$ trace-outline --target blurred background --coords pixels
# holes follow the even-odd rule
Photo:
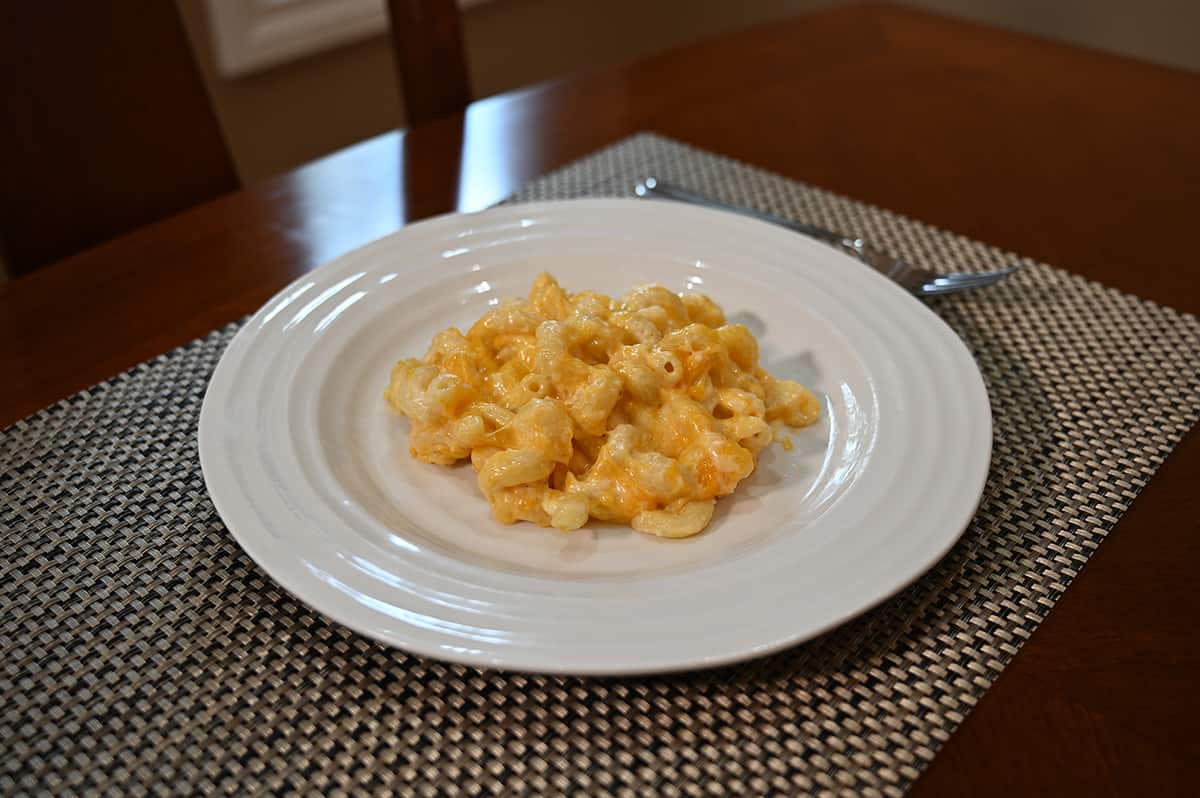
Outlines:
[[[176,0],[242,184],[250,183],[403,124],[382,0]],[[628,62],[704,38],[853,0],[462,0],[464,35],[475,97],[484,97],[572,72]],[[1200,0],[904,0],[900,3],[1189,70],[1200,71]]]
[[[452,85],[426,55],[445,47],[439,26],[455,18],[452,1],[391,0],[421,19],[407,42],[390,36],[385,0],[90,0],[0,3],[0,72],[9,82],[0,111],[0,164],[9,190],[0,196],[0,280],[29,272],[105,240],[382,133],[407,126],[394,55],[406,52],[418,85]],[[457,0],[472,98],[480,99],[570,74],[612,68],[702,40],[796,16],[857,0]],[[894,0],[899,4],[1190,71],[1200,71],[1200,0]],[[436,79],[419,74],[423,62]],[[455,46],[453,64],[462,65]]]

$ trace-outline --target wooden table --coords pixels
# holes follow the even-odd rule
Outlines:
[[[634,131],[650,129],[1014,250],[1189,312],[1200,313],[1200,269],[1191,242],[1200,205],[1200,77],[887,6],[863,5],[808,16],[678,50],[630,66],[587,74],[477,102],[462,116],[378,138],[147,228],[0,288],[0,425],[250,312],[295,276],[409,221],[444,211],[477,209],[504,197],[529,179]],[[1200,435],[1193,431],[1170,458],[1053,612],[913,788],[913,795],[1181,794],[1200,780],[1199,700],[1200,633],[1191,610],[1200,584]]]

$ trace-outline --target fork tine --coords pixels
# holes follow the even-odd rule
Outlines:
[[[952,290],[965,290],[990,285],[1004,278],[991,275],[985,276],[981,275],[968,278],[954,279],[942,277],[926,282],[922,287],[931,289]]]
[[[1020,269],[1019,265],[992,271],[971,273],[967,272],[952,273],[941,275],[936,282],[971,282],[1003,279]]]
[[[965,275],[947,275],[924,284],[916,293],[923,296],[960,292],[993,284],[1002,280],[1011,274],[1012,270],[999,271]]]
[[[924,297],[965,292],[981,286],[980,284],[947,284],[939,285],[928,283],[913,292],[917,297]]]
[[[1012,274],[1018,268],[1013,267],[1005,269],[978,273],[956,273],[941,275],[925,283],[921,289],[921,293],[945,293],[990,285],[1000,281]]]

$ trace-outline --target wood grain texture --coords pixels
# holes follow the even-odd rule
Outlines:
[[[475,209],[503,197],[536,175],[638,130],[652,129],[1042,260],[1194,314],[1200,311],[1200,271],[1187,255],[1186,241],[1200,198],[1200,77],[886,6],[862,5],[826,12],[696,45],[619,69],[601,71],[474,103],[464,113],[372,140],[274,180],[211,202],[0,288],[0,423],[9,423],[42,406],[253,310],[296,275],[417,218],[453,209]],[[1193,612],[1200,547],[1200,438],[1194,430],[1180,445],[1052,613],[913,788],[913,795],[1188,794],[1200,778],[1200,736],[1194,735],[1200,643]]]
[[[9,271],[19,275],[237,188],[238,182],[173,3],[75,2],[51,0],[34,3],[5,3],[0,11],[0,70],[5,100],[0,106],[0,160],[5,188],[0,194],[0,237]]]

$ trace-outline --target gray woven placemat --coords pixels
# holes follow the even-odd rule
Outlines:
[[[960,543],[924,579],[878,609],[809,644],[746,665],[714,671],[643,679],[576,679],[490,673],[424,660],[372,643],[309,612],[267,579],[233,542],[205,494],[194,436],[205,383],[236,327],[229,326],[34,415],[0,434],[0,793],[119,791],[133,794],[382,791],[402,795],[727,795],[785,793],[899,794],[919,773],[1042,619],[1165,456],[1200,415],[1200,323],[1195,319],[1043,265],[1032,263],[1007,285],[932,305],[968,341],[988,384],[995,415],[995,449],[990,480],[978,515]],[[662,138],[640,134],[536,182],[519,199],[621,194],[648,171],[716,196],[863,235],[899,254],[935,268],[981,269],[1000,266],[1016,256]]]

